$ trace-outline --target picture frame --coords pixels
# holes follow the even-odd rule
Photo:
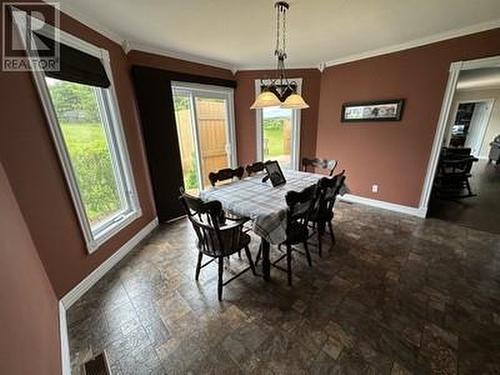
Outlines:
[[[405,100],[403,99],[391,99],[387,100],[370,101],[360,102],[351,102],[342,104],[341,122],[368,122],[375,121],[373,122],[390,121],[400,121],[402,117]]]
[[[268,176],[271,181],[272,186],[275,187],[282,185],[286,183],[286,180],[279,164],[278,161],[267,161],[265,164],[265,168]]]

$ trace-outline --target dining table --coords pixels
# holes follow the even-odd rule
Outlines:
[[[285,197],[289,191],[300,191],[316,183],[326,175],[292,170],[282,170],[287,183],[273,187],[270,180],[265,180],[266,173],[261,173],[241,179],[209,188],[200,192],[200,198],[205,201],[220,201],[225,211],[233,215],[250,219],[253,232],[261,238],[262,262],[262,271],[264,280],[270,281],[270,249],[271,245],[278,245],[286,240],[287,214],[288,208]],[[343,194],[347,191],[344,186],[339,193]]]

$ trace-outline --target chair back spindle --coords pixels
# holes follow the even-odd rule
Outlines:
[[[288,206],[287,219],[287,224],[290,225],[294,223],[297,223],[306,225],[311,217],[314,207],[316,199],[317,185],[313,185],[308,187],[300,192],[290,191],[286,194],[286,202]]]
[[[345,170],[331,178],[322,178],[318,183],[318,193],[317,216],[321,218],[328,218],[329,221],[329,217],[333,211],[336,200],[339,194],[341,189],[345,182],[346,177],[344,174]]]
[[[240,243],[244,221],[240,220],[228,225],[222,205],[219,201],[214,201],[204,202],[200,199],[185,193],[181,188],[181,195],[180,199],[186,211],[188,218],[191,223],[196,234],[199,242],[200,251],[212,257],[227,256]]]
[[[244,169],[243,167],[239,167],[234,169],[229,168],[225,168],[220,170],[216,172],[211,172],[208,177],[210,182],[212,186],[215,186],[217,182],[223,182],[221,181],[231,180],[235,178],[241,179],[243,177],[244,173]]]
[[[249,177],[257,173],[261,172],[265,170],[265,166],[264,162],[256,162],[254,163],[246,166],[246,171]]]
[[[317,158],[311,159],[307,158],[303,158],[302,161],[303,171],[307,173],[308,167],[325,169],[329,171],[329,176],[332,176],[335,169],[339,161],[335,160],[321,159]]]

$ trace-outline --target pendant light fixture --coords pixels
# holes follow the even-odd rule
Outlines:
[[[277,1],[275,5],[277,16],[276,20],[277,24],[276,43],[276,48],[274,53],[277,58],[277,77],[270,79],[268,85],[261,81],[262,92],[258,95],[250,109],[259,109],[278,106],[282,108],[295,109],[304,109],[310,107],[297,92],[297,83],[293,81],[289,81],[286,76],[285,61],[287,57],[286,50],[286,13],[291,5],[284,1]]]

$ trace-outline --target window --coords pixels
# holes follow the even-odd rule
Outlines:
[[[107,51],[103,50],[60,31],[61,69],[57,72],[32,71],[47,115],[54,140],[84,234],[89,252],[93,252],[105,241],[141,215],[124,137]],[[56,43],[46,38],[50,36],[45,27],[39,32],[45,35],[43,41],[47,43]]]
[[[275,107],[269,107],[256,110],[257,136],[257,160],[277,160],[282,168],[287,169],[299,169],[300,139],[300,110],[286,109]],[[300,94],[302,79],[289,79],[297,83],[297,90]],[[261,92],[261,81],[256,79],[256,96]]]
[[[289,169],[293,168],[292,163],[292,133],[293,113],[293,109],[283,109],[278,107],[262,108],[262,153],[263,155],[262,160],[277,160],[282,168]]]

